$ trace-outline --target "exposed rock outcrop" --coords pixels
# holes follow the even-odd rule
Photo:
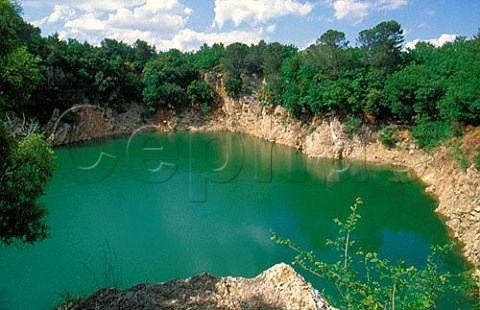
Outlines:
[[[183,280],[176,279],[169,282],[157,284],[141,284],[123,291],[112,288],[100,290],[77,306],[67,305],[59,309],[153,309],[296,309],[313,310],[317,309],[334,310],[320,295],[312,286],[290,266],[282,263],[274,266],[256,277],[251,279],[227,277],[217,277],[206,273]]]
[[[302,150],[307,156],[364,161],[396,169],[400,177],[406,181],[422,181],[429,186],[426,191],[437,198],[439,202],[436,212],[446,219],[446,224],[463,245],[463,252],[468,261],[474,265],[479,276],[480,257],[480,171],[473,165],[466,170],[462,169],[451,154],[451,148],[442,146],[429,153],[418,148],[408,130],[399,128],[399,139],[394,148],[389,149],[377,140],[380,131],[372,126],[363,125],[348,136],[344,125],[335,119],[322,119],[314,118],[309,124],[293,119],[283,107],[269,108],[261,107],[261,103],[252,96],[236,101],[226,97],[220,89],[221,94],[225,97],[222,116],[209,123],[190,129],[204,131],[235,131],[252,135]],[[468,147],[475,149],[480,147],[480,127],[469,129],[463,140],[463,148]]]
[[[104,108],[87,104],[77,105],[62,113],[57,109],[53,113],[52,117],[45,127],[46,133],[54,146],[71,144],[77,142],[82,142],[105,138],[131,134],[135,130],[145,124],[144,114],[146,109],[140,105],[136,104],[131,104],[126,107],[124,113],[115,112],[110,108]]]
[[[429,185],[427,192],[437,197],[439,202],[436,212],[447,219],[446,223],[453,233],[464,245],[464,253],[467,259],[478,268],[480,264],[480,171],[473,165],[464,171],[451,156],[449,148],[441,147],[430,153],[417,148],[407,129],[398,134],[404,136],[393,149],[388,149],[378,141],[379,129],[371,126],[364,126],[347,135],[344,126],[337,119],[327,118],[314,118],[308,123],[296,120],[282,107],[262,106],[255,94],[235,101],[226,95],[222,85],[218,81],[216,88],[222,99],[221,107],[205,116],[200,110],[190,109],[177,116],[171,109],[161,111],[151,120],[142,119],[140,112],[135,112],[136,117],[119,120],[119,116],[114,116],[115,120],[108,119],[106,114],[97,111],[80,113],[78,125],[71,127],[67,124],[61,123],[63,127],[55,131],[55,145],[65,144],[75,141],[88,141],[95,137],[111,136],[130,133],[145,123],[150,124],[159,131],[187,130],[196,131],[223,131],[240,132],[299,149],[311,157],[317,157],[358,160],[394,167],[406,167],[396,171],[409,181],[420,180]],[[465,145],[475,148],[480,147],[480,128],[474,128],[464,137]],[[143,110],[137,107],[131,111]]]

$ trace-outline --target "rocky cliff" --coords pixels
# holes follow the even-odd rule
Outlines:
[[[153,309],[296,309],[313,310],[317,309],[334,310],[309,283],[305,282],[304,278],[295,272],[293,268],[285,264],[278,264],[252,279],[225,277],[217,277],[206,273],[183,280],[176,279],[169,282],[157,284],[141,284],[122,291],[114,288],[103,289],[97,292],[78,305],[68,304],[58,308],[59,309]]]
[[[407,128],[399,126],[394,147],[389,149],[379,142],[380,129],[370,125],[363,125],[353,129],[348,129],[335,118],[314,118],[307,122],[299,121],[292,118],[284,108],[278,106],[274,109],[263,107],[254,96],[235,101],[225,96],[221,113],[203,122],[197,121],[181,129],[207,131],[233,131],[253,135],[271,141],[300,149],[308,156],[363,161],[393,169],[397,172],[398,177],[406,181],[422,181],[428,185],[426,192],[436,197],[439,203],[435,211],[446,220],[446,225],[451,229],[452,233],[463,245],[463,253],[477,271],[480,266],[480,172],[474,165],[463,169],[454,157],[451,146],[445,145],[437,148],[429,153],[417,147]],[[463,147],[459,150],[467,154],[469,150],[480,148],[480,127],[468,129],[462,141],[452,141]],[[192,112],[187,112],[179,120],[178,124],[188,124]],[[170,128],[176,128],[176,123],[167,123]]]
[[[49,138],[54,146],[66,145],[78,142],[84,142],[93,140],[130,134],[140,127],[147,123],[149,120],[145,118],[146,108],[138,104],[131,104],[125,107],[125,112],[121,113],[115,111],[110,108],[105,108],[88,104],[82,104],[74,106],[66,111],[55,110],[50,120],[45,126],[45,130]]]
[[[436,212],[446,219],[446,224],[451,230],[453,235],[464,245],[463,250],[467,259],[478,269],[480,257],[480,171],[473,165],[463,170],[451,154],[451,148],[443,146],[429,153],[418,148],[408,130],[399,126],[395,146],[389,149],[377,140],[381,130],[372,126],[364,125],[352,130],[347,130],[344,125],[334,118],[314,118],[307,122],[294,120],[283,107],[272,108],[262,107],[254,95],[234,101],[223,94],[223,104],[220,111],[205,118],[191,109],[181,115],[165,118],[159,124],[158,130],[226,131],[241,132],[302,150],[308,156],[363,161],[395,169],[400,177],[407,181],[422,181],[428,185],[427,192],[435,196],[439,202]],[[480,146],[480,128],[470,128],[463,139],[464,147],[476,148]]]
[[[402,178],[409,180],[420,180],[429,185],[427,192],[435,196],[439,202],[436,212],[444,218],[453,235],[462,243],[465,256],[478,270],[480,257],[480,171],[473,165],[463,170],[451,155],[451,147],[441,146],[429,154],[418,148],[407,129],[399,127],[394,148],[388,149],[378,141],[379,129],[369,125],[363,125],[348,131],[337,119],[330,117],[316,118],[306,121],[294,120],[283,107],[270,108],[262,106],[255,94],[236,100],[229,98],[225,93],[221,84],[215,85],[222,99],[218,109],[206,114],[198,109],[188,109],[177,115],[171,108],[160,111],[153,117],[146,119],[142,108],[134,105],[123,114],[116,114],[110,111],[94,107],[80,107],[77,116],[76,125],[69,125],[63,122],[59,116],[50,123],[49,131],[56,146],[77,141],[84,141],[100,137],[127,134],[146,124],[158,131],[188,130],[195,131],[228,131],[245,133],[302,150],[307,156],[367,161],[374,164],[387,165],[395,169]],[[480,147],[480,128],[470,128],[463,140],[463,149]]]

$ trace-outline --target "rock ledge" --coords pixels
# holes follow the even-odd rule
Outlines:
[[[251,279],[227,277],[217,277],[206,273],[183,280],[177,279],[165,283],[155,284],[140,284],[123,291],[113,288],[99,290],[79,305],[60,309],[189,309],[317,309],[334,310],[309,283],[290,266],[282,263],[272,267],[256,277]]]

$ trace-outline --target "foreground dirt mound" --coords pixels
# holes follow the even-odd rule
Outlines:
[[[141,284],[123,291],[113,288],[100,290],[79,305],[65,308],[72,309],[324,309],[335,310],[320,295],[317,291],[288,265],[282,263],[274,266],[256,277],[251,279],[226,277],[217,277],[206,273],[184,280],[175,279],[169,282],[158,284]]]

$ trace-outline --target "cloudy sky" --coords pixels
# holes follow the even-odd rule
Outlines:
[[[470,37],[475,34],[480,26],[480,0],[474,0],[221,0],[23,0],[24,18],[42,29],[43,36],[57,32],[63,38],[74,38],[96,44],[106,37],[132,43],[138,38],[149,42],[161,50],[176,48],[183,50],[193,50],[205,43],[223,42],[227,44],[235,42],[255,43],[262,39],[271,42],[275,41],[305,48],[329,28],[345,32],[352,45],[356,45],[356,38],[359,31],[370,28],[382,21],[393,19],[401,24],[405,32],[405,43],[410,45],[419,40],[429,40],[436,45],[452,40],[458,35]]]

